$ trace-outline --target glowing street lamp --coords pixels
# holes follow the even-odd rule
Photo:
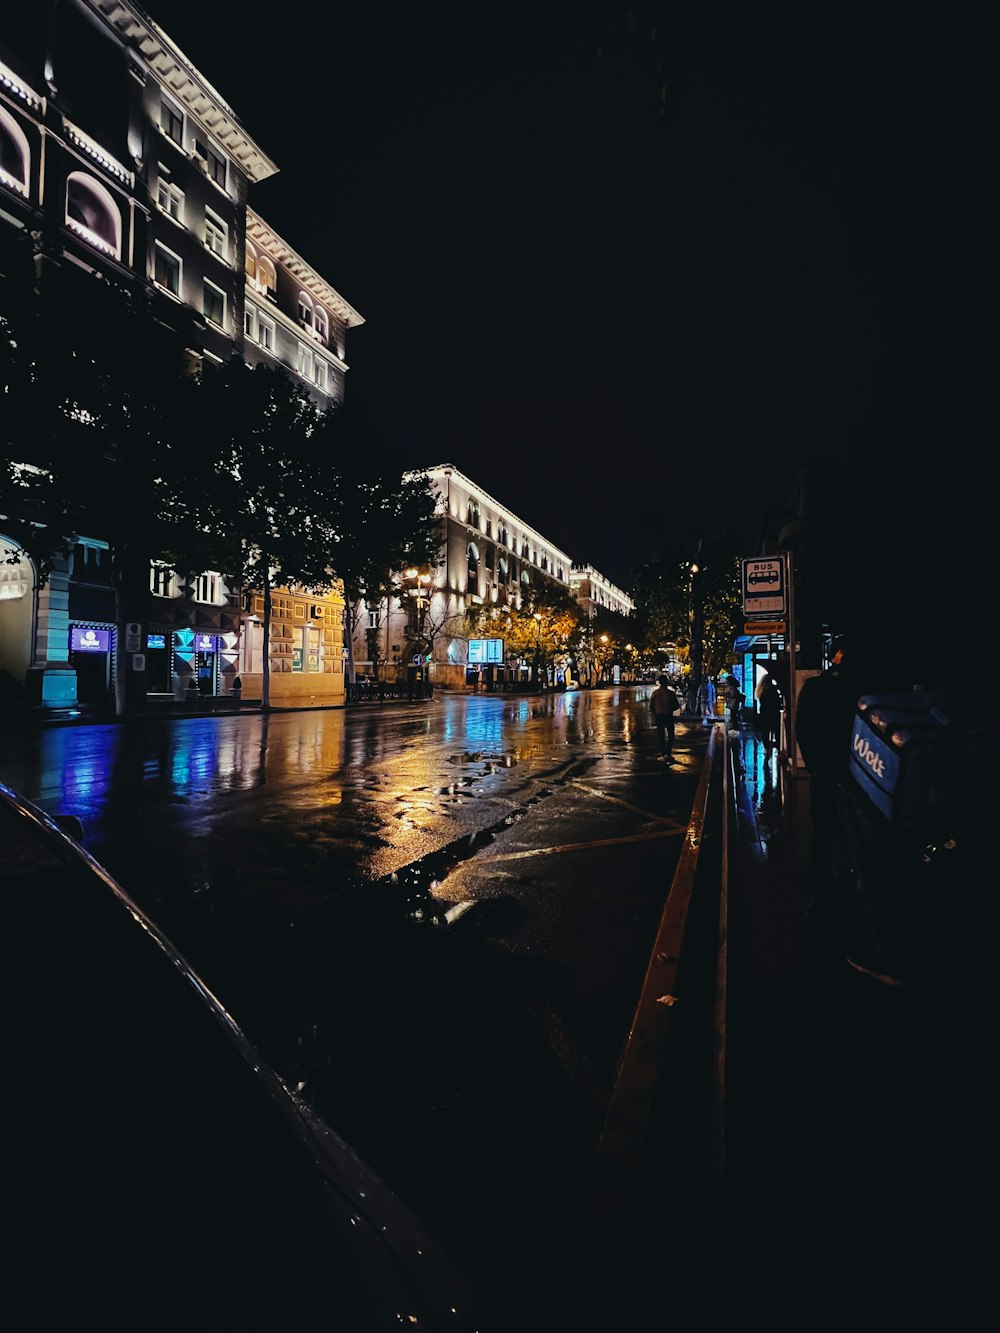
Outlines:
[[[535,676],[536,684],[540,684],[540,666],[541,660],[540,631],[542,619],[541,613],[535,612],[533,616],[536,623],[536,643],[535,666]]]

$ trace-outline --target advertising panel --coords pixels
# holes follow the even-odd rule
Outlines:
[[[502,665],[504,660],[504,641],[500,639],[470,639],[469,644],[469,665]]]

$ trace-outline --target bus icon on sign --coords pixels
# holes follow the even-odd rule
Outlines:
[[[771,569],[756,571],[748,575],[748,584],[752,586],[759,584],[777,584],[779,580],[779,574],[777,569]]]

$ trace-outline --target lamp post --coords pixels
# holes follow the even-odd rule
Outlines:
[[[540,673],[541,654],[540,639],[540,632],[542,617],[541,613],[535,612],[533,616],[536,623],[536,643],[535,666],[535,678],[536,684],[541,688]]]
[[[701,570],[697,562],[692,562],[690,566],[691,582],[690,639],[691,647],[690,654],[693,680],[695,690],[700,686],[703,673],[703,658],[702,625],[700,599],[700,585],[697,577]]]
[[[602,650],[599,674],[599,681],[604,681],[607,662],[606,648],[609,640],[607,633],[600,635],[600,641],[602,645]]]
[[[626,650],[629,655],[628,661],[629,683],[634,683],[635,678],[634,659],[635,650],[631,643],[625,644]]]

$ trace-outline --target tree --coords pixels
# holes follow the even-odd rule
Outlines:
[[[210,426],[202,441],[201,461],[191,479],[193,487],[189,515],[197,529],[217,534],[225,553],[224,569],[247,587],[263,591],[262,708],[269,708],[270,676],[269,646],[273,588],[297,586],[314,593],[327,592],[338,579],[331,563],[338,536],[337,520],[344,510],[344,500],[331,449],[335,429],[332,409],[324,412],[283,368],[262,364],[251,369],[235,358],[222,367],[203,370],[200,386],[201,413]]]
[[[384,605],[387,612],[392,598],[399,600],[401,572],[410,567],[430,569],[438,565],[442,536],[434,495],[424,474],[404,474],[383,441],[371,427],[362,408],[346,403],[332,417],[332,438],[336,446],[336,465],[340,481],[332,560],[344,588],[349,681],[355,683],[353,643],[363,605],[375,616],[376,639]],[[376,652],[373,665],[378,676],[379,664]]]
[[[96,537],[108,543],[117,624],[141,617],[148,589],[150,559],[196,564],[212,533],[188,522],[191,464],[185,441],[192,439],[193,382],[183,336],[152,318],[143,298],[107,283],[95,283],[90,276],[56,272],[45,285],[29,292],[20,284],[5,284],[4,295],[14,295],[2,342],[5,403],[4,467],[0,477],[0,507],[7,531],[31,557],[44,584],[58,555],[67,553],[80,536]],[[116,712],[126,712],[131,676],[126,673],[126,654],[118,653],[115,686]],[[81,282],[86,282],[87,316],[85,326],[78,317]]]
[[[740,556],[734,553],[730,541],[724,536],[683,540],[663,549],[635,571],[632,584],[637,610],[634,641],[654,655],[672,644],[688,676],[707,674],[715,677],[731,659],[733,642],[741,629]]]
[[[565,593],[555,585],[546,584],[539,587],[519,608],[512,603],[470,607],[466,613],[466,628],[470,637],[485,635],[503,638],[507,658],[529,658],[534,664],[533,673],[536,683],[544,681],[548,667],[559,654],[569,654],[577,641],[582,625],[582,616],[578,605],[569,593]]]

